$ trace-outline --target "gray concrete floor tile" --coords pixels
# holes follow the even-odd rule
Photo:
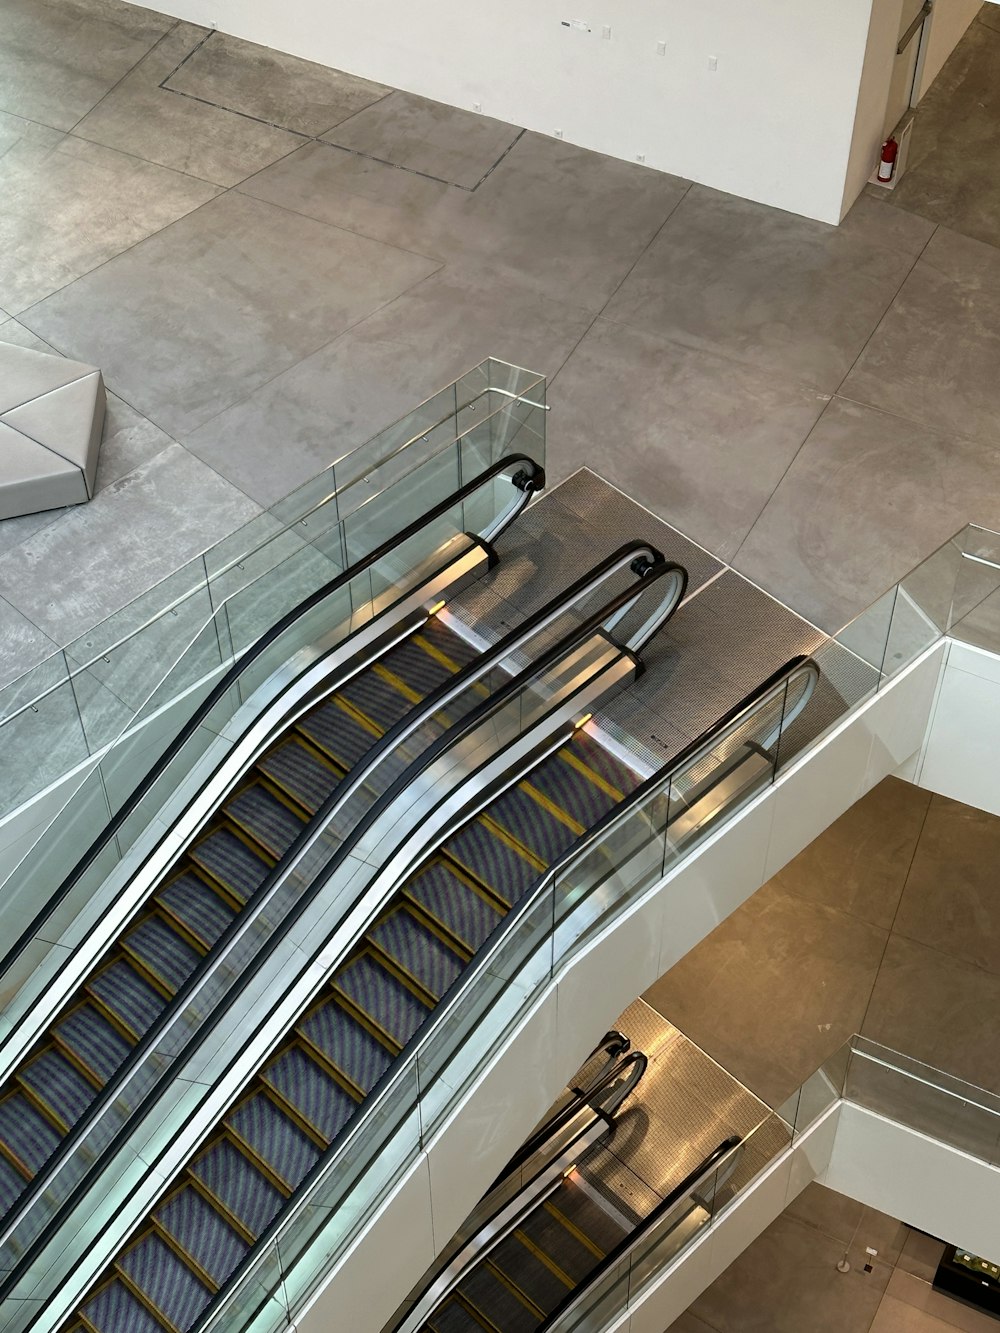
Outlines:
[[[570,474],[580,465],[590,466],[627,493],[638,495],[651,510],[726,560],[734,555],[828,401],[815,391],[782,383],[754,368],[599,318],[557,377],[550,390],[549,446],[554,480]]]
[[[1000,32],[1000,7],[995,3],[984,3],[979,13],[978,18],[979,23],[996,32]]]
[[[522,134],[520,127],[404,92],[392,90],[383,100],[347,120],[323,136],[330,144],[470,190],[476,187]]]
[[[648,1001],[750,1089],[774,1107],[780,1104],[858,1029],[868,1003],[886,942],[886,932],[831,908],[804,903],[771,883],[765,886],[647,991]]]
[[[243,191],[311,216],[468,268],[481,278],[489,272],[563,301],[569,292],[574,302],[597,314],[689,187],[685,181],[527,132],[481,186],[471,193],[323,144],[309,145],[240,186]]]
[[[882,324],[842,387],[844,395],[942,430],[995,443],[1000,412],[1000,378],[995,371],[1000,361],[1000,249],[940,227],[902,288]]]
[[[923,220],[881,209],[876,202],[861,199],[845,225],[838,229],[695,185],[606,308],[607,317],[691,346],[725,355],[763,369],[787,384],[798,384],[824,392],[835,391],[879,322],[933,228]]]
[[[55,652],[58,645],[8,601],[0,596],[0,689],[6,686]]]
[[[87,505],[80,506],[0,557],[0,583],[12,604],[55,641],[66,644],[123,606],[259,511],[255,504],[175,443],[132,473],[116,481]]]
[[[885,195],[887,203],[994,245],[1000,245],[1000,135],[996,132],[1000,113],[1000,24],[994,19],[972,24],[917,109],[906,171],[892,192]]]
[[[807,1186],[785,1210],[785,1216],[811,1226],[838,1241],[843,1247],[870,1248],[877,1250],[879,1263],[896,1265],[910,1230],[899,1221],[821,1185],[816,1180]]]
[[[910,1227],[897,1262],[897,1268],[928,1283],[932,1282],[945,1248],[943,1242]]]
[[[318,136],[392,92],[387,86],[215,31],[167,80],[166,88],[274,126],[308,136]]]
[[[825,411],[778,486],[733,562],[736,567],[828,631],[835,632],[972,518],[994,527],[1000,518],[1000,484],[992,485],[998,456],[994,447],[949,437],[933,428],[836,397]]]
[[[805,900],[839,909],[886,930],[892,926],[919,840],[922,854],[929,819],[925,826],[931,793],[890,776],[848,810],[774,878],[776,883],[785,891]]]
[[[60,129],[71,129],[176,21],[153,10],[119,3],[115,0],[1,0],[0,20],[4,40],[0,44],[0,108]]]
[[[296,149],[303,142],[300,135],[161,85],[190,53],[205,49],[206,30],[183,22],[171,30],[129,74],[74,128],[74,135],[228,188]]]
[[[892,1296],[887,1295],[880,1305],[875,1318],[870,1326],[870,1333],[944,1333],[955,1326],[944,1322]]]
[[[711,1326],[689,1311],[685,1311],[680,1317],[669,1326],[667,1333],[712,1333]]]
[[[231,192],[36,307],[22,321],[66,352],[102,367],[108,386],[175,437],[190,431],[337,336],[343,330],[433,271],[436,263]]]
[[[860,1333],[869,1327],[892,1273],[889,1267],[878,1263],[869,1275],[857,1264],[845,1275],[835,1269],[844,1249],[842,1244],[782,1214],[692,1305],[690,1311],[721,1333]]]
[[[371,436],[426,395],[429,386],[448,383],[490,355],[546,373],[557,370],[588,325],[591,317],[577,306],[554,301],[523,287],[470,281],[445,270],[426,279],[318,351],[183,439],[191,450],[263,504],[271,503]],[[283,442],[280,453],[273,448],[276,438]]]
[[[893,1050],[898,1050],[992,1092],[1000,1092],[1000,1051],[995,1040],[995,1016],[1000,1006],[1000,977],[934,949],[894,934],[890,939],[861,1032]]]
[[[931,800],[926,820],[910,867],[894,928],[900,934],[1000,975],[1000,913],[996,912],[997,867],[1000,862],[1000,818],[936,794]]]
[[[943,1293],[934,1291],[931,1284],[938,1261],[945,1247],[929,1237],[922,1237],[929,1251],[932,1247],[937,1256],[933,1269],[928,1276],[914,1276],[900,1264],[892,1275],[878,1318],[873,1326],[873,1333],[888,1333],[897,1329],[906,1331],[927,1329],[929,1333],[957,1329],[967,1333],[996,1333],[997,1321],[995,1317],[971,1307]],[[901,1322],[882,1325],[883,1311],[888,1306],[891,1318]],[[930,1322],[926,1323],[905,1323],[906,1318],[918,1319],[922,1317]]]
[[[204,203],[218,193],[216,187],[95,144],[66,136],[50,147],[23,145],[0,158],[0,188],[4,202],[0,217],[0,303],[15,315]]]

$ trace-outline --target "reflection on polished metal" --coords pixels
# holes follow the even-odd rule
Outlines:
[[[81,503],[93,497],[105,412],[105,391],[101,371],[94,367],[7,343],[0,343],[0,519]]]

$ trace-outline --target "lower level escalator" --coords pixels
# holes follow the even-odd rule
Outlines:
[[[346,775],[403,715],[476,657],[468,643],[435,616],[300,716],[261,754],[171,868],[166,877],[7,1080],[0,1094],[0,1216],[8,1212],[223,932],[253,899],[257,890]]]
[[[647,1056],[634,1051],[623,1057],[612,1053],[591,1085],[572,1091],[505,1170],[450,1245],[387,1326],[385,1333],[545,1333],[603,1325],[587,1312],[608,1284],[634,1284],[647,1274],[649,1243],[655,1238],[659,1261],[680,1249],[710,1220],[715,1201],[738,1165],[742,1150],[739,1136],[728,1137],[674,1188],[661,1195],[629,1168],[633,1152],[646,1133],[634,1137],[634,1127],[647,1121],[643,1108],[626,1131],[617,1114],[646,1074]],[[668,1139],[661,1145],[672,1157],[677,1146]]]

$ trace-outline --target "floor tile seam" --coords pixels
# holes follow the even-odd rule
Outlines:
[[[922,430],[931,432],[949,443],[954,442],[992,448],[1000,454],[1000,444],[997,437],[989,437],[966,434],[960,431],[951,431],[935,425],[928,425],[924,418],[905,414],[838,390],[833,398],[877,413],[910,426],[919,426]]]
[[[394,93],[400,90],[386,85],[380,85],[388,88],[388,91],[358,110],[350,112],[347,116],[320,132],[316,137],[317,141],[325,141],[324,136],[331,133],[335,130],[341,128],[361,113],[381,104]]]
[[[613,315],[608,315],[602,310],[600,317],[610,323],[683,350],[696,353],[754,373],[771,383],[775,377],[775,371],[755,361],[738,357],[728,350],[705,346],[692,337],[689,341],[674,332],[668,335],[658,330],[652,330]],[[836,391],[813,382],[786,377],[781,381],[784,386],[828,400],[832,398]]]
[[[51,652],[47,652],[36,663],[15,675],[7,684],[11,684],[21,679],[38,665],[64,650],[64,646],[54,640],[48,632],[38,625],[19,607],[6,596],[0,593],[0,603],[28,622],[34,629],[38,631],[51,646]],[[3,688],[7,688],[6,684]]]
[[[315,141],[315,137],[248,113],[213,102],[209,99],[187,91],[168,87],[163,83],[157,85],[159,90],[224,112],[231,115],[294,137],[303,141],[295,146],[302,147],[308,143]]]
[[[547,387],[549,393],[558,376],[584,341],[589,335],[600,319],[607,318],[605,314],[606,309],[642,259],[649,251],[692,188],[693,182],[689,182],[678,199],[669,209],[649,240],[593,317],[587,327],[573,345],[556,371],[548,378]]]
[[[948,959],[985,976],[1000,980],[1000,968],[994,969],[947,950],[936,944],[929,943],[900,929],[894,927],[891,936],[931,951],[940,957]]]
[[[932,802],[928,801],[925,806],[919,829],[912,847],[903,884],[890,925],[880,959],[873,978],[864,1012],[856,1030],[859,1034],[863,1034],[870,1015],[872,1000],[880,979],[888,951],[896,930],[896,922],[915,859],[924,833]]]
[[[818,417],[796,450],[750,526],[733,557],[735,561],[773,500],[778,490],[810,439],[836,400],[844,396],[841,391],[882,326],[896,302],[903,287],[920,261],[938,229],[936,223],[926,242],[905,272],[885,306],[881,315],[837,387],[833,390]]]
[[[102,104],[138,67],[165,40],[180,26],[181,20],[174,18],[171,24],[115,82],[102,95],[66,132],[71,134],[82,121]]]
[[[205,44],[217,29],[213,27],[205,29],[203,25],[192,23],[189,25],[197,30],[201,28],[205,33],[164,78],[158,86],[162,88],[166,84]],[[171,32],[176,31],[181,25],[182,20],[178,20]]]
[[[446,266],[448,261],[436,255],[429,255],[385,240],[354,227],[349,227],[342,224],[326,221],[308,213],[251,193],[242,188],[255,178],[308,145],[299,145],[272,163],[253,172],[232,186],[224,188],[225,193],[235,193],[255,203],[268,206],[324,227],[363,239],[397,253],[406,254],[439,265],[438,271]],[[328,144],[323,146],[330,148],[334,147]]]
[[[859,912],[848,907],[839,906],[833,909],[867,926],[880,931],[889,931],[888,927],[860,914]],[[798,901],[810,906],[825,907],[831,907],[829,903],[815,899],[798,892],[794,889],[788,889],[784,891]]]
[[[186,447],[196,457],[201,457],[187,446],[196,433],[215,421],[226,412],[249,403],[259,392],[283,376],[298,368],[305,362],[329,348],[386,309],[405,296],[410,295],[425,283],[430,281],[446,269],[447,265],[428,256],[423,256],[411,251],[398,250],[398,247],[387,246],[387,248],[419,258],[424,259],[429,263],[437,263],[438,267],[414,281],[335,333],[332,337],[326,338],[290,364],[276,371],[254,386],[248,393],[223,406],[192,428],[184,432],[183,437],[177,441]],[[144,413],[139,408],[135,408],[156,426],[175,439],[169,429]],[[360,233],[351,233],[367,240],[373,240]],[[260,500],[248,495],[256,504],[261,504]],[[243,198],[254,199],[254,196],[244,195]],[[279,497],[274,503],[288,497]],[[309,216],[295,213],[296,216]],[[386,245],[385,241],[376,243]],[[234,186],[234,192],[240,193]],[[363,447],[364,441],[358,447]],[[271,507],[264,504],[264,508]],[[220,477],[225,475],[219,472]]]
[[[108,153],[140,162],[157,170],[188,179],[215,188],[219,194],[226,192],[233,187],[176,167],[168,167],[163,163],[127,149],[112,146],[98,139],[89,137],[86,133],[79,131],[77,126],[65,133],[64,138],[73,138],[76,142],[89,144],[101,149]]]

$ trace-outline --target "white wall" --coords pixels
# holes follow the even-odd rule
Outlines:
[[[993,1255],[997,1253],[1000,1210],[1000,1169],[867,1109],[846,1102],[842,1105],[830,1166],[820,1178],[822,1183],[867,1205],[976,1254]]]
[[[920,71],[918,75],[915,100],[919,101],[923,97],[973,20],[982,8],[982,0],[934,0],[934,5],[928,21],[928,28],[925,38]]]
[[[950,641],[938,692],[921,758],[911,778],[920,786],[1000,816],[1000,704],[1000,657],[965,644]]]
[[[648,0],[639,6],[622,0],[509,0],[503,5],[471,5],[465,0],[405,4],[398,0],[285,0],[167,0],[166,11],[266,45],[468,109],[480,103],[484,113],[550,135],[559,127],[568,141],[629,160],[644,153],[647,164],[736,194],[836,224],[840,217],[872,0]],[[562,26],[562,20],[585,19],[593,31],[586,33]]]
[[[882,142],[886,108],[896,54],[903,0],[874,0],[871,11],[867,47],[862,74],[842,207],[845,215],[863,189],[876,162]]]

